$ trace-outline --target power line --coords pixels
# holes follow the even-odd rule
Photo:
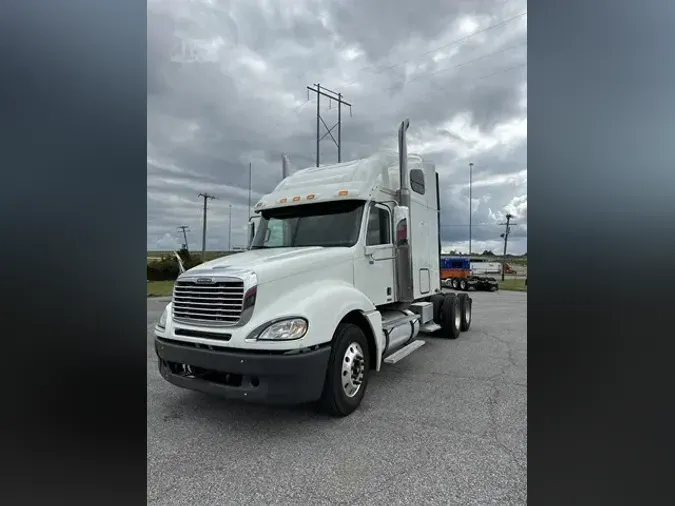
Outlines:
[[[474,82],[489,78],[497,75],[513,71],[522,68],[527,67],[527,63],[522,63],[517,65],[486,74],[475,78],[468,82]],[[448,90],[440,88],[432,81],[429,83],[439,91],[445,94],[453,90]],[[311,101],[307,100],[294,110],[297,112],[305,105]],[[390,87],[388,88],[384,88],[380,90],[375,90],[379,92],[393,89]],[[473,61],[468,61],[456,66],[464,66]],[[461,76],[456,76],[449,81],[451,82]],[[276,126],[280,126],[282,122],[279,122],[274,125]],[[482,57],[474,60],[475,61],[482,59]],[[442,69],[442,71],[449,70],[450,68],[446,69]]]
[[[408,80],[401,84],[405,86],[422,78],[426,78],[445,72],[469,65],[476,62],[496,55],[512,49],[516,49],[526,45],[527,41],[521,43],[496,50],[490,53],[485,54],[473,59],[448,67],[431,72],[419,75]],[[398,89],[401,86],[395,85],[383,89],[382,91],[386,91]]]
[[[518,19],[527,14],[527,10],[513,17],[512,17],[471,33],[465,36],[438,47],[434,48],[414,57],[408,59],[391,66],[385,67],[380,69],[376,72],[373,72],[374,75],[378,75],[382,72],[396,68],[417,59],[447,48],[464,41],[470,39],[470,38]],[[348,87],[358,83],[361,81],[354,81],[342,85],[342,87]],[[359,72],[366,70],[373,65],[361,68]]]
[[[469,82],[475,82],[479,81],[501,74],[513,71],[522,68],[527,67],[527,63],[523,63],[518,65],[504,69],[499,70],[485,75],[480,76]],[[445,95],[456,90],[441,88],[432,81],[429,82],[436,90],[444,95]],[[439,99],[437,96],[435,100]],[[454,78],[450,81],[455,80]]]
[[[409,62],[447,48],[498,27],[518,19],[527,14],[527,10],[521,13],[484,28],[475,31],[465,36],[427,51],[415,57],[411,58],[390,66],[379,69],[371,74],[378,75],[385,71],[397,68]],[[501,49],[494,52],[449,68],[441,69],[433,72],[432,75],[463,66],[513,48],[513,47]],[[311,101],[308,99],[293,110],[290,114],[295,114],[307,104]],[[361,81],[354,81],[341,85],[343,88],[357,84]],[[371,64],[360,69],[358,72],[362,72],[373,67]],[[397,87],[389,87],[381,91],[385,91]],[[506,0],[504,4],[509,2],[513,0]],[[278,126],[282,123],[280,122],[275,125]],[[418,80],[415,78],[410,81]]]
[[[338,102],[338,123],[330,128],[325,123],[320,115],[320,95],[318,90],[327,90],[317,85],[317,90],[307,87],[309,91],[317,93],[317,138],[322,121],[327,131],[323,137],[318,139],[316,149],[317,167],[319,163],[319,142],[329,134],[338,149],[338,164],[341,160],[341,107],[343,103],[350,106],[350,117],[351,115],[351,104],[342,101],[342,94],[334,93],[339,96],[329,98]],[[423,57],[435,52],[442,50],[498,27],[519,19],[527,14],[527,10],[516,15],[484,28],[475,31],[465,36],[425,52],[417,57]],[[436,75],[440,73],[469,65],[476,62],[518,47],[526,43],[524,43],[499,49],[453,66],[416,76],[402,84],[404,85],[422,78]],[[526,63],[515,66],[475,78],[473,81],[479,81],[500,74],[526,67]],[[382,68],[374,73],[378,74],[399,67],[415,59],[409,58],[394,65]],[[294,108],[289,114],[295,115],[312,100],[308,99]],[[379,91],[388,91],[399,89],[401,85],[393,85]],[[338,129],[338,139],[333,138],[332,131],[337,125]],[[449,90],[444,90],[436,86],[434,82],[430,80],[430,84],[446,94]],[[348,87],[361,81],[354,81],[341,86]],[[283,120],[275,122],[275,126],[282,126]],[[366,66],[358,71],[366,70],[372,66]],[[513,0],[505,0],[504,4]]]

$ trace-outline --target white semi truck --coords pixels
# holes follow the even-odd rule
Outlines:
[[[259,220],[249,251],[210,261],[183,272],[176,281],[172,297],[155,329],[159,373],[172,385],[234,399],[286,404],[318,401],[327,413],[342,417],[354,412],[364,397],[370,373],[402,359],[425,344],[417,338],[420,333],[433,333],[453,340],[470,327],[472,300],[467,294],[445,294],[441,292],[438,176],[434,165],[407,153],[406,135],[408,119],[399,128],[398,155],[385,153],[361,160],[298,170],[284,179],[254,206]]]

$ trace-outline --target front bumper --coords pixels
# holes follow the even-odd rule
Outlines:
[[[155,337],[155,347],[159,360],[159,372],[165,380],[179,387],[217,395],[225,398],[272,404],[295,404],[315,401],[321,397],[330,353],[330,346],[324,346],[314,350],[296,354],[288,355],[259,352],[235,351],[231,349],[210,349],[203,346],[198,347],[190,343],[184,343]],[[191,368],[187,371],[182,365],[187,365]]]

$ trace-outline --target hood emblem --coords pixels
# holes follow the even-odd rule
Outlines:
[[[198,284],[213,284],[214,282],[212,278],[197,278],[195,282]]]

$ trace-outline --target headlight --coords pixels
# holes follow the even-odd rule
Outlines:
[[[257,340],[270,341],[283,341],[300,339],[306,334],[308,327],[307,321],[301,318],[294,318],[274,323],[266,328],[258,335]]]
[[[167,326],[166,325],[168,314],[168,304],[161,315],[158,323],[157,326],[163,329]]]

